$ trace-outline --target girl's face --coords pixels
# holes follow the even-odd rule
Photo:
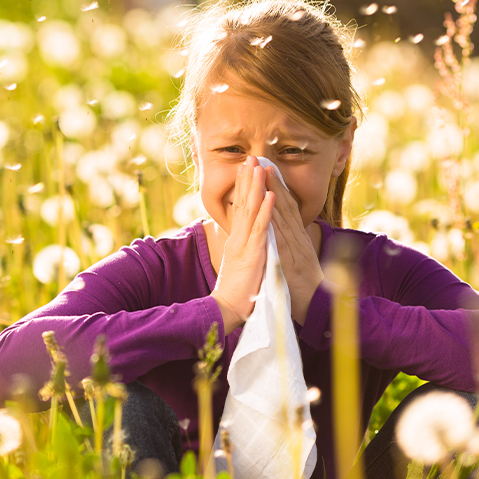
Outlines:
[[[199,171],[201,198],[206,209],[216,223],[229,235],[231,227],[235,181],[238,165],[246,161],[247,155],[264,156],[277,165],[297,205],[306,229],[319,215],[325,203],[330,178],[341,174],[351,151],[355,122],[340,139],[330,138],[316,128],[298,120],[293,114],[289,114],[280,105],[244,94],[230,84],[229,88],[221,93],[212,92],[204,98],[204,103],[199,112],[196,130],[192,138],[193,158]]]

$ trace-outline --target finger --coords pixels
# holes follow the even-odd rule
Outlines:
[[[297,202],[275,174],[273,167],[268,167],[267,172],[266,185],[268,189],[275,192],[276,198],[275,206],[283,216],[284,220],[289,224],[290,228],[294,228],[296,223],[298,226],[300,231],[304,234],[306,233]]]
[[[239,207],[243,207],[246,203],[248,195],[250,191],[252,180],[254,168],[258,165],[258,161],[256,157],[249,155],[246,162],[240,165],[239,165],[236,179],[235,184],[235,189],[233,203],[233,212]]]
[[[271,191],[267,191],[262,202],[253,224],[248,244],[254,249],[265,247],[267,238],[267,232],[269,225],[272,221],[272,215],[274,210],[275,198],[275,194]]]
[[[253,174],[251,179],[250,188],[247,194],[245,193],[235,212],[234,221],[232,225],[232,233],[236,234],[240,238],[246,243],[252,231],[252,229],[265,197],[265,177],[266,175],[263,168],[257,165],[253,170]]]

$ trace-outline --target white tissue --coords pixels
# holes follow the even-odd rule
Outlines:
[[[253,312],[246,322],[231,361],[227,377],[230,388],[226,401],[220,427],[214,443],[214,457],[216,470],[227,470],[227,463],[223,454],[215,452],[221,449],[220,433],[222,428],[227,429],[233,449],[232,456],[235,479],[290,479],[295,477],[288,435],[298,407],[304,407],[301,464],[304,479],[309,479],[315,467],[317,457],[315,441],[316,436],[312,424],[308,402],[306,398],[307,388],[303,376],[300,352],[291,317],[291,303],[288,287],[281,269],[273,228],[270,223],[267,240],[267,262],[260,290]],[[269,159],[258,157],[261,167],[274,166],[278,178],[284,183],[279,169]],[[285,358],[286,364],[280,360],[276,350],[281,341],[286,351]],[[284,333],[278,335],[278,325],[283,328]]]

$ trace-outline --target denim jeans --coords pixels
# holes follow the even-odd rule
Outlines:
[[[127,384],[128,398],[124,405],[122,423],[125,434],[125,441],[135,452],[135,458],[131,469],[138,474],[150,477],[160,478],[169,473],[178,471],[182,453],[181,436],[177,418],[170,406],[153,392],[138,381]],[[432,391],[452,391],[452,390],[429,383],[418,388],[406,397],[391,415],[384,425],[363,452],[363,470],[360,477],[367,479],[402,479],[407,477],[407,465],[409,461],[401,452],[395,440],[395,427],[399,416],[405,407],[415,398]],[[456,391],[453,392],[467,399],[473,409],[476,405],[477,399],[474,394]],[[80,414],[85,422],[91,424],[91,418],[88,404],[84,404],[80,409]],[[112,427],[104,433],[104,443],[107,448],[111,441]]]

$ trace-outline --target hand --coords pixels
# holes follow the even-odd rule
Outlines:
[[[211,294],[217,302],[223,317],[226,335],[244,323],[253,310],[255,298],[259,292],[266,260],[266,250],[267,230],[272,218],[275,196],[271,191],[266,192],[266,171],[259,165],[256,157],[249,157],[249,163],[239,166],[235,184],[231,233],[225,244],[223,257],[215,288]]]
[[[272,217],[272,221],[282,270],[289,288],[291,299],[292,316],[299,324],[303,325],[306,318],[307,312],[313,295],[319,285],[324,278],[317,254],[308,233],[304,227],[297,203],[281,182],[276,176],[272,167],[268,167],[266,183],[268,190],[275,192],[275,204]]]

